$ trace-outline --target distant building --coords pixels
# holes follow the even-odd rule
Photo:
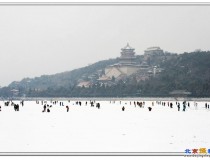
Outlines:
[[[124,81],[125,81],[128,76],[132,76],[136,77],[137,82],[142,81],[144,81],[148,79],[152,76],[156,76],[158,74],[162,72],[162,69],[158,67],[153,63],[151,63],[152,61],[151,57],[158,58],[162,61],[161,57],[165,55],[164,54],[163,50],[158,47],[151,47],[146,49],[145,51],[144,58],[143,62],[140,63],[140,59],[139,62],[135,54],[135,49],[133,48],[128,44],[123,48],[121,50],[121,55],[119,58],[119,62],[115,64],[107,66],[104,71],[103,73],[103,70],[98,70],[96,73],[82,77],[84,80],[79,82],[78,86],[83,87],[81,86],[88,87],[93,84],[98,83],[101,85],[110,86],[115,85],[119,80]],[[158,56],[153,56],[153,55],[157,55]]]
[[[108,77],[105,75],[104,75],[98,79],[98,81],[103,82],[107,82],[112,80],[112,78]]]
[[[161,63],[162,62],[168,58],[166,57],[170,57],[170,55],[168,56],[166,56],[166,53],[159,47],[151,47],[147,48],[144,52],[144,61],[145,61],[151,66],[156,66],[156,65]]]
[[[78,87],[83,87],[88,88],[93,84],[89,81],[82,81],[84,82],[80,82],[77,86]]]
[[[159,48],[161,47],[150,47],[148,48],[144,51],[144,55],[149,55],[151,56],[156,55],[160,55],[158,56],[163,55],[164,55],[164,53],[162,49]]]
[[[112,65],[109,66],[105,68],[105,73],[106,77],[111,77],[109,78],[115,77],[117,79],[122,77],[129,76],[137,72],[141,67],[141,65],[136,62],[136,58],[134,50],[136,50],[133,48],[129,46],[131,45],[127,44],[124,48],[121,49],[121,55],[119,59],[120,59],[119,63]]]

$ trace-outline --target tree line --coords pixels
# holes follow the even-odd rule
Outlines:
[[[16,89],[20,90],[17,96],[38,97],[158,97],[162,97],[169,96],[169,92],[176,90],[186,90],[192,93],[190,96],[195,97],[210,97],[210,51],[196,51],[198,52],[185,53],[178,55],[164,61],[159,62],[159,66],[164,69],[161,73],[144,81],[139,81],[135,80],[135,76],[131,77],[127,77],[126,81],[118,81],[115,85],[111,86],[107,86],[97,83],[89,88],[81,87],[77,87],[75,82],[85,73],[90,74],[96,71],[96,70],[105,68],[108,65],[116,63],[117,59],[111,61],[107,61],[99,62],[94,65],[84,68],[76,70],[71,73],[74,78],[73,82],[70,77],[68,81],[73,83],[67,83],[63,85],[50,85],[43,89],[39,90],[35,90],[35,85],[27,88],[23,85],[19,85]],[[8,86],[0,89],[0,97],[6,97],[15,96],[9,91],[15,86]],[[50,83],[50,77],[48,83]]]

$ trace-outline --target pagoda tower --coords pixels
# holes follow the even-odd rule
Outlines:
[[[127,42],[127,45],[123,48],[121,50],[121,56],[119,58],[119,63],[118,63],[111,65],[107,66],[105,69],[105,76],[110,78],[115,77],[117,81],[118,80],[122,79],[135,73],[141,69],[140,66],[141,68],[140,64],[137,63],[137,59],[135,55],[134,48],[132,48]]]
[[[129,43],[127,43],[127,45],[123,48],[121,49],[121,53],[120,62],[118,63],[122,64],[126,64],[124,65],[129,64],[127,65],[131,64],[130,65],[136,64],[135,59],[136,59],[134,50],[135,50],[134,48],[130,47]]]

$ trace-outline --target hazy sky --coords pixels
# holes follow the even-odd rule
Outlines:
[[[0,6],[0,52],[1,56],[0,67],[0,86],[4,86],[14,81],[18,81],[26,77],[31,78],[45,74],[53,74],[65,71],[69,71],[77,68],[86,66],[95,62],[111,58],[115,58],[120,56],[120,49],[125,46],[127,42],[136,49],[136,54],[143,54],[145,49],[152,46],[159,46],[165,51],[180,53],[194,51],[195,49],[210,50],[210,6],[113,6],[71,6]]]

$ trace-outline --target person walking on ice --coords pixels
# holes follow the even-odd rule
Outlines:
[[[178,110],[179,112],[180,110],[180,103],[177,104]]]
[[[43,107],[43,111],[41,112],[45,112],[47,107],[46,108],[46,103]]]
[[[170,108],[173,108],[173,103],[171,101],[170,106]]]
[[[153,110],[152,109],[152,107],[148,107],[149,111]]]
[[[96,103],[96,106],[99,110],[100,108],[100,103]]]
[[[69,111],[69,106],[66,106],[67,112]]]
[[[183,104],[183,111],[187,110],[186,109],[186,101],[184,101]]]

